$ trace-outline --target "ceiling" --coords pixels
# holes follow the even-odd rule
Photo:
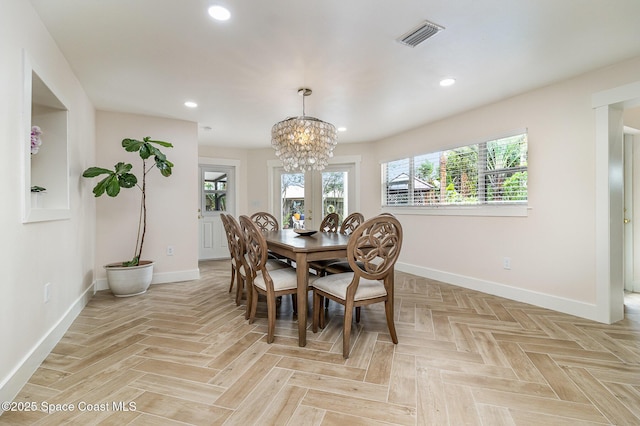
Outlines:
[[[466,110],[636,56],[640,55],[640,0],[626,0],[294,0],[248,1],[234,0],[30,0],[97,109],[159,116],[198,122],[200,145],[251,148],[270,146],[270,128],[281,119],[302,114],[302,98],[296,93],[299,87],[310,87],[314,94],[306,98],[306,114],[348,129],[339,134],[339,143],[374,141]],[[395,40],[425,20],[441,25],[446,29],[412,49]],[[214,21],[206,12],[211,4],[221,4],[230,10],[232,18],[224,22]],[[456,78],[455,86],[439,87],[439,81],[446,76]],[[187,99],[199,104],[194,110],[183,105]]]

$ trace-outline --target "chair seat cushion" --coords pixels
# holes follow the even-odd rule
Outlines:
[[[354,276],[353,272],[335,274],[317,278],[312,285],[317,289],[341,299],[346,299],[347,288],[352,281]],[[369,299],[386,296],[386,290],[382,281],[361,278],[354,299],[356,301]]]
[[[268,259],[266,263],[266,268],[268,271],[272,271],[277,269],[288,268],[291,266],[282,261],[273,259]]]
[[[268,270],[274,284],[274,290],[277,291],[288,290],[297,288],[297,274],[295,269],[290,267],[272,270]],[[266,291],[266,285],[262,273],[259,271],[254,280],[254,285],[261,289]],[[313,276],[309,276],[309,285],[311,285],[313,281]]]

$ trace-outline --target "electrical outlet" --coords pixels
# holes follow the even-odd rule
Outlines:
[[[166,250],[167,256],[173,256],[174,254],[174,250],[173,246],[167,246],[167,252]]]
[[[508,257],[504,257],[503,262],[503,268],[507,270],[510,270],[511,268],[511,259]]]
[[[44,303],[48,303],[50,299],[50,283],[45,283],[44,286]]]

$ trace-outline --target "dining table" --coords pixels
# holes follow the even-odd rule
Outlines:
[[[311,261],[343,258],[347,257],[347,247],[350,236],[339,233],[319,232],[306,236],[298,234],[292,229],[281,229],[276,231],[268,231],[264,232],[268,248],[272,252],[295,261],[297,277],[297,300],[299,343],[301,347],[306,345],[308,288],[309,282],[309,268],[307,264]]]

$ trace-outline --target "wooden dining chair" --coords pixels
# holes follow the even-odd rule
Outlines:
[[[279,230],[279,224],[275,216],[267,212],[261,211],[262,212],[257,212],[251,215],[250,218],[258,227],[261,231],[275,231]]]
[[[234,284],[238,276],[236,276],[238,267],[236,262],[236,258],[234,255],[234,249],[232,241],[232,233],[229,227],[230,226],[228,222],[227,215],[221,212],[220,217],[222,222],[225,233],[230,254],[231,262],[231,277],[229,289],[229,294],[233,289]]]
[[[324,327],[324,312],[321,308],[323,299],[327,298],[344,305],[343,348],[343,357],[348,358],[350,350],[350,337],[354,307],[384,302],[387,324],[393,343],[398,343],[394,322],[394,267],[401,249],[403,236],[401,224],[395,217],[385,215],[371,218],[359,226],[351,235],[347,249],[347,255],[352,271],[339,274],[326,275],[315,280],[313,286],[313,314],[312,331],[317,332],[318,326]]]
[[[341,226],[340,232],[346,235],[350,235],[358,226],[364,222],[364,217],[360,212],[355,212],[346,217]],[[350,272],[351,268],[346,258],[342,259],[327,261],[324,266],[324,274],[329,273],[337,273]]]
[[[332,269],[332,273],[338,273],[350,271],[346,258],[342,259],[322,260],[310,262],[309,266],[316,271],[317,276],[324,276],[327,272],[331,272],[327,268],[332,265],[336,266]],[[339,232],[345,235],[350,235],[360,224],[364,222],[364,214],[357,212],[355,212],[348,215],[341,224]],[[328,307],[329,301],[327,298],[325,307]]]
[[[319,227],[319,232],[334,232],[332,233],[338,232],[339,228],[339,215],[336,213],[328,213],[323,219]]]
[[[247,277],[246,253],[245,238],[239,223],[232,215],[225,215],[226,227],[230,249],[232,256],[232,273],[235,277],[235,281],[237,285],[236,290],[236,305],[240,305],[244,291],[246,287]],[[272,259],[268,259],[266,265],[267,270],[274,270],[289,267],[285,263]],[[249,319],[249,308],[251,300],[251,291],[247,290],[247,307],[245,317]]]
[[[364,222],[364,215],[359,212],[355,212],[348,215],[341,224],[339,232],[345,235],[350,235],[358,226]]]
[[[288,267],[269,271],[267,267],[268,249],[265,237],[256,224],[248,216],[242,215],[240,219],[240,226],[245,239],[246,260],[249,286],[247,291],[252,293],[248,300],[250,304],[249,322],[254,323],[257,308],[258,294],[266,295],[267,303],[268,328],[267,337],[267,342],[272,343],[274,339],[276,315],[276,298],[289,294],[297,294],[297,274],[295,269]]]

